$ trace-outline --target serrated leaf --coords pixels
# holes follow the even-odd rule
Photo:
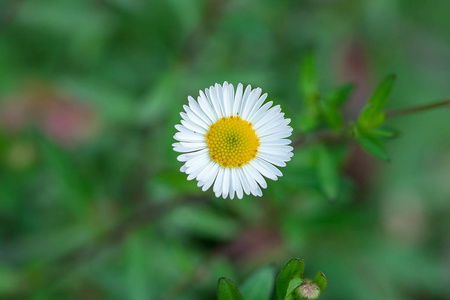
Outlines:
[[[318,149],[318,153],[317,172],[319,181],[321,185],[323,191],[327,197],[332,200],[336,198],[338,194],[339,182],[339,175],[337,167],[332,155],[328,149],[324,146],[322,146]]]
[[[230,279],[223,277],[221,278],[220,278],[218,282],[217,295],[218,300],[243,300],[243,298],[237,287]]]
[[[319,288],[321,292],[321,293],[326,289],[327,285],[327,280],[325,276],[322,272],[318,272],[315,277],[313,281]]]
[[[293,258],[287,263],[277,278],[276,288],[277,298],[279,300],[284,300],[288,292],[289,285],[291,280],[295,278],[299,278],[303,274],[305,266],[302,259]]]
[[[349,98],[354,88],[354,84],[346,84],[344,85],[339,87],[325,95],[323,98],[324,101],[336,107],[339,107],[343,105]]]
[[[283,299],[288,300],[292,295],[292,294],[296,288],[298,288],[303,282],[303,280],[299,274],[298,277],[291,279],[288,286],[285,298]]]
[[[269,300],[271,295],[272,295],[275,277],[275,271],[273,267],[266,267],[259,270],[253,274],[247,279],[241,287],[241,293],[245,300]]]
[[[300,70],[300,84],[299,82],[300,91],[306,102],[310,101],[313,98],[317,96],[318,90],[318,82],[316,64],[315,59],[315,55],[309,52],[303,59],[301,63]]]
[[[373,136],[366,134],[362,135],[358,135],[356,136],[356,140],[360,146],[370,154],[384,161],[389,161],[389,157],[385,148],[384,144],[377,138]]]

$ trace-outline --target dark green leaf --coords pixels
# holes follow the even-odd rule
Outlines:
[[[300,91],[306,102],[312,101],[311,99],[315,98],[318,93],[318,82],[316,66],[315,58],[314,54],[310,53],[304,57],[301,63],[300,74]]]
[[[318,272],[315,277],[313,282],[318,286],[321,292],[321,293],[326,289],[327,285],[327,280],[325,276],[322,272]]]
[[[339,87],[324,96],[323,100],[328,103],[336,107],[339,107],[343,105],[349,98],[354,88],[354,84],[346,84],[344,85]]]
[[[336,198],[338,194],[339,180],[339,175],[337,167],[334,159],[332,154],[325,146],[321,146],[318,150],[318,159],[317,168],[318,178],[320,182],[322,188],[325,194],[328,198],[332,200]]]
[[[293,258],[287,263],[279,275],[277,279],[276,287],[277,297],[278,300],[284,300],[287,294],[288,294],[288,290],[291,280],[297,278],[303,274],[305,266],[302,259]]]
[[[251,277],[247,279],[241,287],[241,291],[243,296],[245,300],[268,300],[272,294],[274,283],[275,275],[275,271],[273,267],[265,267],[254,273]]]
[[[243,298],[237,287],[230,279],[223,277],[219,279],[218,283],[217,294],[218,300],[243,300]]]

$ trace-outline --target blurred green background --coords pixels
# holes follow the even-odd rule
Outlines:
[[[317,54],[322,90],[351,81],[358,87],[344,109],[348,119],[354,119],[376,85],[386,74],[397,73],[397,84],[388,103],[389,109],[428,103],[450,96],[450,4],[448,0],[413,1],[409,0],[244,0],[74,0],[0,0],[0,299],[214,299],[218,277],[226,276],[239,284],[253,271],[272,263],[279,269],[292,257],[305,258],[309,277],[319,269],[327,275],[329,285],[321,299],[450,299],[450,111],[442,109],[390,120],[387,124],[400,130],[400,137],[388,142],[391,163],[379,162],[349,142],[334,149],[341,156],[339,197],[332,202],[323,195],[317,175],[314,147],[297,147],[293,158],[277,182],[270,182],[262,198],[246,197],[242,200],[216,199],[211,191],[204,193],[182,173],[171,146],[179,114],[189,95],[196,97],[199,90],[224,81],[262,87],[295,123],[302,106],[298,90],[299,61],[312,48]]]

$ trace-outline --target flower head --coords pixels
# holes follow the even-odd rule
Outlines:
[[[320,289],[315,283],[308,279],[306,279],[304,283],[303,283],[297,288],[297,292],[300,297],[304,299],[313,300],[317,299],[321,293]]]
[[[283,175],[276,166],[283,168],[293,155],[288,137],[292,134],[292,128],[288,125],[291,119],[285,119],[279,105],[272,107],[272,101],[263,104],[267,97],[260,88],[252,89],[250,85],[244,91],[242,83],[238,85],[235,92],[233,85],[226,82],[222,85],[217,84],[201,92],[196,101],[191,97],[187,97],[189,104],[184,106],[185,112],[180,113],[182,118],[181,123],[175,126],[178,131],[174,137],[178,142],[173,144],[174,150],[184,154],[178,155],[178,160],[185,163],[180,170],[188,175],[188,180],[197,179],[198,185],[204,192],[212,186],[216,197],[220,197],[233,199],[235,195],[241,199],[244,193],[248,195],[262,196],[261,188],[267,187],[264,177],[274,180]]]

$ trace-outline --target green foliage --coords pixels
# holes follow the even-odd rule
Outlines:
[[[353,84],[347,84],[339,87],[325,95],[320,101],[320,107],[323,117],[327,123],[332,129],[337,130],[341,130],[344,123],[342,113],[339,111],[342,106],[349,98],[354,88]]]
[[[321,292],[321,293],[326,289],[327,285],[327,280],[325,276],[322,272],[318,272],[315,277],[313,282],[318,286]]]
[[[242,286],[242,296],[236,285],[230,280],[226,278],[220,278],[217,290],[218,298],[220,300],[234,299],[253,300],[266,300],[270,299],[273,290],[274,278],[274,267],[266,267],[256,272],[248,278]],[[295,291],[305,282],[309,282],[311,279],[304,279],[303,274],[305,267],[303,259],[293,258],[286,264],[278,276],[276,282],[276,294],[278,300],[291,300],[300,299]],[[326,289],[327,281],[323,273],[319,272],[316,276],[313,282],[320,288],[320,292],[322,292]]]
[[[360,114],[357,122],[354,128],[354,135],[359,145],[370,154],[384,161],[389,161],[389,158],[383,142],[383,138],[389,138],[394,136],[394,134],[384,129],[379,129],[379,127],[383,125],[385,120],[385,114],[383,111],[396,79],[395,75],[388,75],[377,88]]]
[[[275,270],[273,266],[263,268],[256,272],[252,275],[242,284],[241,289],[242,294],[245,300],[269,300],[272,294],[274,286],[275,274]]]
[[[243,298],[236,285],[230,280],[226,278],[223,277],[219,279],[217,291],[217,296],[218,300],[243,300]]]
[[[32,1],[2,0],[0,4],[0,299],[167,299],[188,300],[215,299],[218,278],[222,276],[239,280],[243,298],[256,291],[278,297],[273,284],[253,288],[269,278],[269,269],[261,268],[272,263],[281,268],[288,258],[297,255],[307,258],[313,270],[324,268],[330,284],[319,299],[355,300],[450,299],[444,276],[448,233],[448,182],[450,121],[446,109],[395,120],[389,108],[413,107],[448,94],[449,37],[449,0],[423,1],[350,1],[243,1],[166,0]],[[200,89],[225,81],[261,87],[292,121],[294,153],[277,182],[269,182],[262,198],[247,196],[241,201],[224,201],[200,190],[194,181],[187,181],[170,146],[182,105]],[[370,98],[372,80],[394,69],[400,79],[395,88],[395,98],[387,95],[394,82],[391,76]],[[304,277],[294,276],[283,287],[292,300]],[[392,158],[388,167],[360,153],[358,146],[384,159]],[[256,270],[254,286],[243,279]],[[355,114],[364,105],[364,116]],[[356,87],[344,84],[350,78]]]
[[[333,155],[330,151],[326,146],[323,145],[318,147],[318,153],[317,172],[320,184],[323,191],[328,199],[334,200],[337,198],[339,190],[339,171]]]
[[[295,288],[296,288],[303,282],[302,278],[305,267],[304,261],[301,259],[293,258],[286,264],[280,274],[278,275],[276,284],[277,298],[278,300],[282,300],[291,295]]]

